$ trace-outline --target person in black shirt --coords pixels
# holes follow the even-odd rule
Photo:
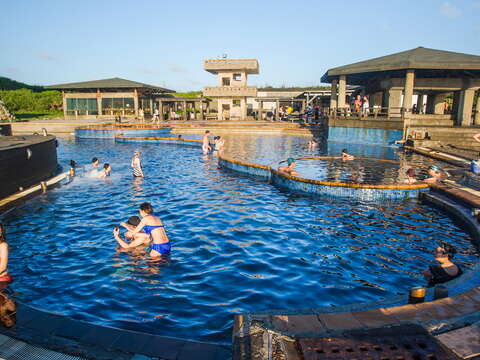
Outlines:
[[[428,282],[428,287],[431,287],[437,284],[444,283],[449,281],[459,276],[463,273],[462,269],[457,265],[451,261],[451,260],[456,252],[455,248],[448,244],[444,243],[438,246],[437,246],[434,252],[435,259],[440,265],[433,265],[429,266],[429,269],[423,272],[424,277]]]

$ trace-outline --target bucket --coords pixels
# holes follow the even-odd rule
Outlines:
[[[474,174],[479,175],[480,173],[480,166],[478,162],[478,161],[473,160],[470,164],[470,169]]]

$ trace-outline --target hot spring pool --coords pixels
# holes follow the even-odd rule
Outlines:
[[[86,165],[94,155],[113,166],[113,175],[108,181],[77,177],[72,183],[53,190],[4,216],[11,252],[9,269],[15,278],[11,288],[18,299],[39,308],[64,314],[79,319],[107,325],[182,338],[223,343],[229,343],[234,313],[271,309],[309,308],[382,299],[392,295],[407,293],[409,288],[425,284],[419,272],[433,262],[432,250],[439,241],[447,241],[458,248],[458,262],[467,268],[477,259],[476,252],[467,235],[443,213],[412,200],[387,203],[364,203],[350,199],[311,197],[289,193],[267,183],[219,170],[215,156],[202,156],[197,148],[155,144],[117,144],[112,141],[82,141],[60,140],[59,161],[66,165],[71,158]],[[137,212],[138,204],[150,201],[164,222],[173,245],[171,256],[162,262],[150,261],[143,250],[129,253],[118,251],[112,233],[114,225]],[[304,137],[236,135],[226,137],[228,154],[233,157],[270,165],[290,156],[307,156]],[[420,167],[422,160],[414,156],[408,159],[399,159],[393,149],[364,146],[354,153],[359,156],[379,157],[410,162]],[[132,179],[128,161],[135,148],[142,149],[145,180]],[[345,144],[325,144],[315,155],[335,155]]]

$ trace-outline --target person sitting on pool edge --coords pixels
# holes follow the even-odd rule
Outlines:
[[[150,255],[152,257],[160,257],[169,253],[171,249],[171,245],[162,222],[161,219],[153,215],[153,208],[149,202],[143,202],[139,208],[139,212],[142,219],[136,228],[128,233],[132,237],[139,233],[143,229],[147,235],[150,235],[152,241]]]
[[[451,260],[456,252],[456,249],[452,246],[443,242],[441,245],[437,246],[434,252],[435,260],[441,264],[437,265],[431,265],[428,269],[423,272],[424,277],[428,282],[428,287],[431,287],[437,284],[444,283],[449,281],[459,276],[463,273],[462,269],[457,265],[451,261]]]
[[[278,171],[285,174],[293,176],[298,176],[298,172],[294,170],[296,163],[295,159],[291,157],[290,156],[287,160],[287,166],[282,166],[278,167]]]
[[[341,155],[342,161],[347,161],[356,159],[355,158],[355,157],[347,152],[347,149],[343,149]]]
[[[140,224],[141,220],[138,216],[131,216],[126,223],[121,221],[120,225],[127,229],[126,236],[125,234],[126,239],[131,239],[130,244],[121,238],[120,234],[120,230],[117,226],[113,231],[114,236],[119,245],[124,249],[129,249],[134,248],[138,246],[148,246],[151,241],[151,237],[144,232],[139,232],[132,236],[131,232]]]
[[[442,176],[442,170],[436,165],[431,165],[427,168],[427,172],[430,177],[423,180],[424,182],[429,183],[431,184],[441,180]]]

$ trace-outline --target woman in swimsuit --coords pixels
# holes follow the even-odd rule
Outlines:
[[[7,241],[5,233],[5,229],[4,225],[0,222],[0,283],[9,283],[13,281],[12,277],[7,273],[8,264],[9,250]]]
[[[437,246],[434,252],[435,260],[440,264],[436,265],[429,266],[428,270],[424,271],[423,274],[425,278],[428,282],[428,286],[431,287],[437,284],[444,283],[453,279],[459,276],[463,273],[462,269],[452,261],[453,257],[456,252],[455,248],[448,244],[444,243],[438,246]]]
[[[150,255],[152,257],[161,257],[162,255],[166,255],[170,252],[171,246],[170,242],[164,228],[162,221],[157,217],[153,215],[153,208],[150,203],[146,202],[140,205],[139,212],[142,219],[137,227],[133,231],[129,232],[129,236],[134,236],[142,230],[151,237],[152,241]]]

